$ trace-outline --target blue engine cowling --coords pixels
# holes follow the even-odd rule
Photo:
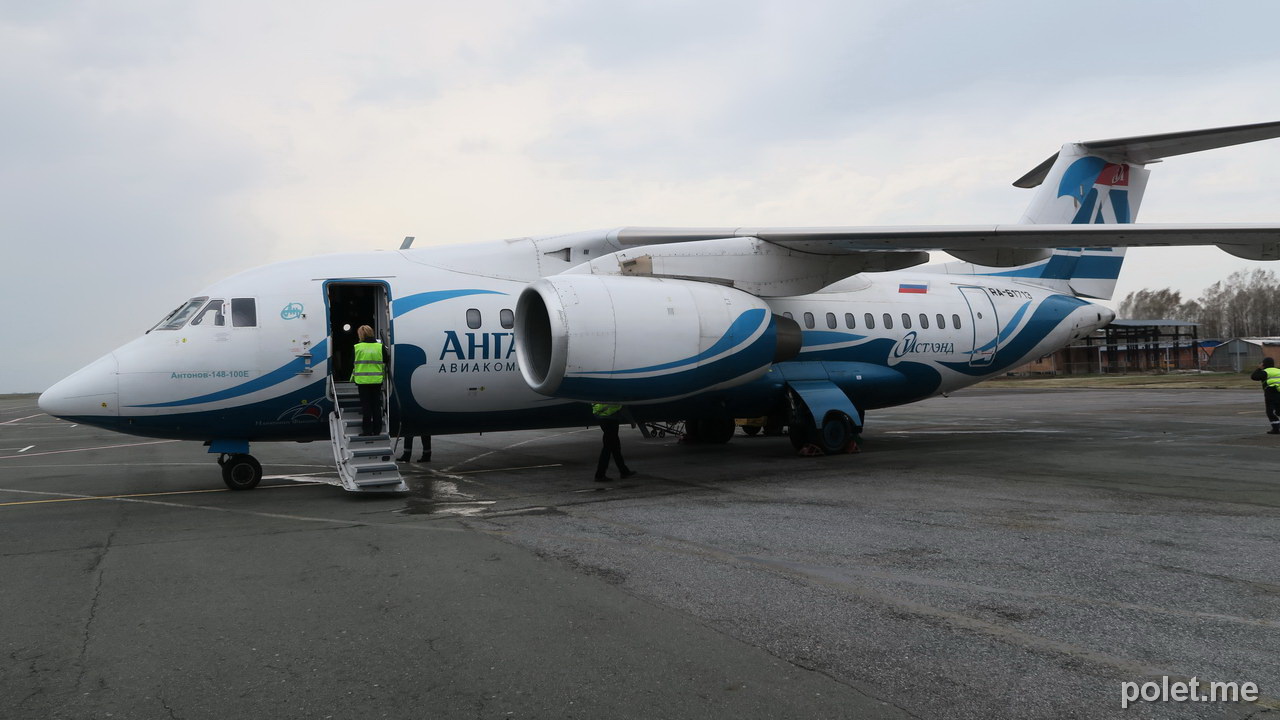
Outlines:
[[[757,297],[729,287],[697,281],[643,277],[562,275],[540,279],[524,289],[517,303],[515,337],[520,369],[529,387],[544,395],[577,400],[626,403],[663,401],[743,384],[765,374],[772,363],[796,356],[801,344],[799,327],[790,319],[772,314],[770,308]]]

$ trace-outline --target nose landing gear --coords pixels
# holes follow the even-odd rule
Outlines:
[[[261,480],[263,475],[262,467],[258,460],[249,454],[236,453],[234,454],[220,454],[217,462],[221,466],[224,483],[233,491],[250,490],[257,486]]]

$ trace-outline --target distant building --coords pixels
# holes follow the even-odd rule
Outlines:
[[[1221,343],[1218,347],[1214,348],[1206,369],[1228,372],[1241,372],[1253,370],[1266,357],[1270,357],[1280,365],[1280,337],[1254,337],[1250,338],[1232,338]]]
[[[1013,370],[1010,374],[1029,374],[1052,375],[1143,372],[1155,370],[1199,369],[1205,367],[1210,357],[1207,347],[1212,341],[1202,343],[1197,337],[1198,323],[1167,319],[1136,320],[1119,319],[1066,347]]]

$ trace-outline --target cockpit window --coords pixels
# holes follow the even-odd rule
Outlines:
[[[210,301],[191,321],[191,326],[221,327],[225,327],[224,301],[220,299],[215,299]]]
[[[256,327],[256,303],[254,298],[232,298],[231,303],[232,319],[234,327]]]
[[[155,326],[151,330],[177,330],[184,326],[191,317],[208,299],[208,297],[198,297],[190,300],[170,313]]]

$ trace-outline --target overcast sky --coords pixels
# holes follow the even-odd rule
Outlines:
[[[0,392],[39,390],[134,337],[204,285],[243,269],[301,255],[397,247],[403,235],[416,235],[418,246],[627,225],[829,225],[1014,223],[1032,195],[1010,184],[1066,142],[1280,120],[1280,3],[1132,2],[751,2],[521,0],[517,2],[306,2],[122,0],[91,2],[0,2],[0,238],[4,335],[12,345],[0,358]],[[1167,160],[1155,168],[1139,220],[1147,222],[1280,222],[1280,140]],[[1209,249],[1131,251],[1118,291],[1171,286],[1191,297],[1234,270],[1258,265]]]

